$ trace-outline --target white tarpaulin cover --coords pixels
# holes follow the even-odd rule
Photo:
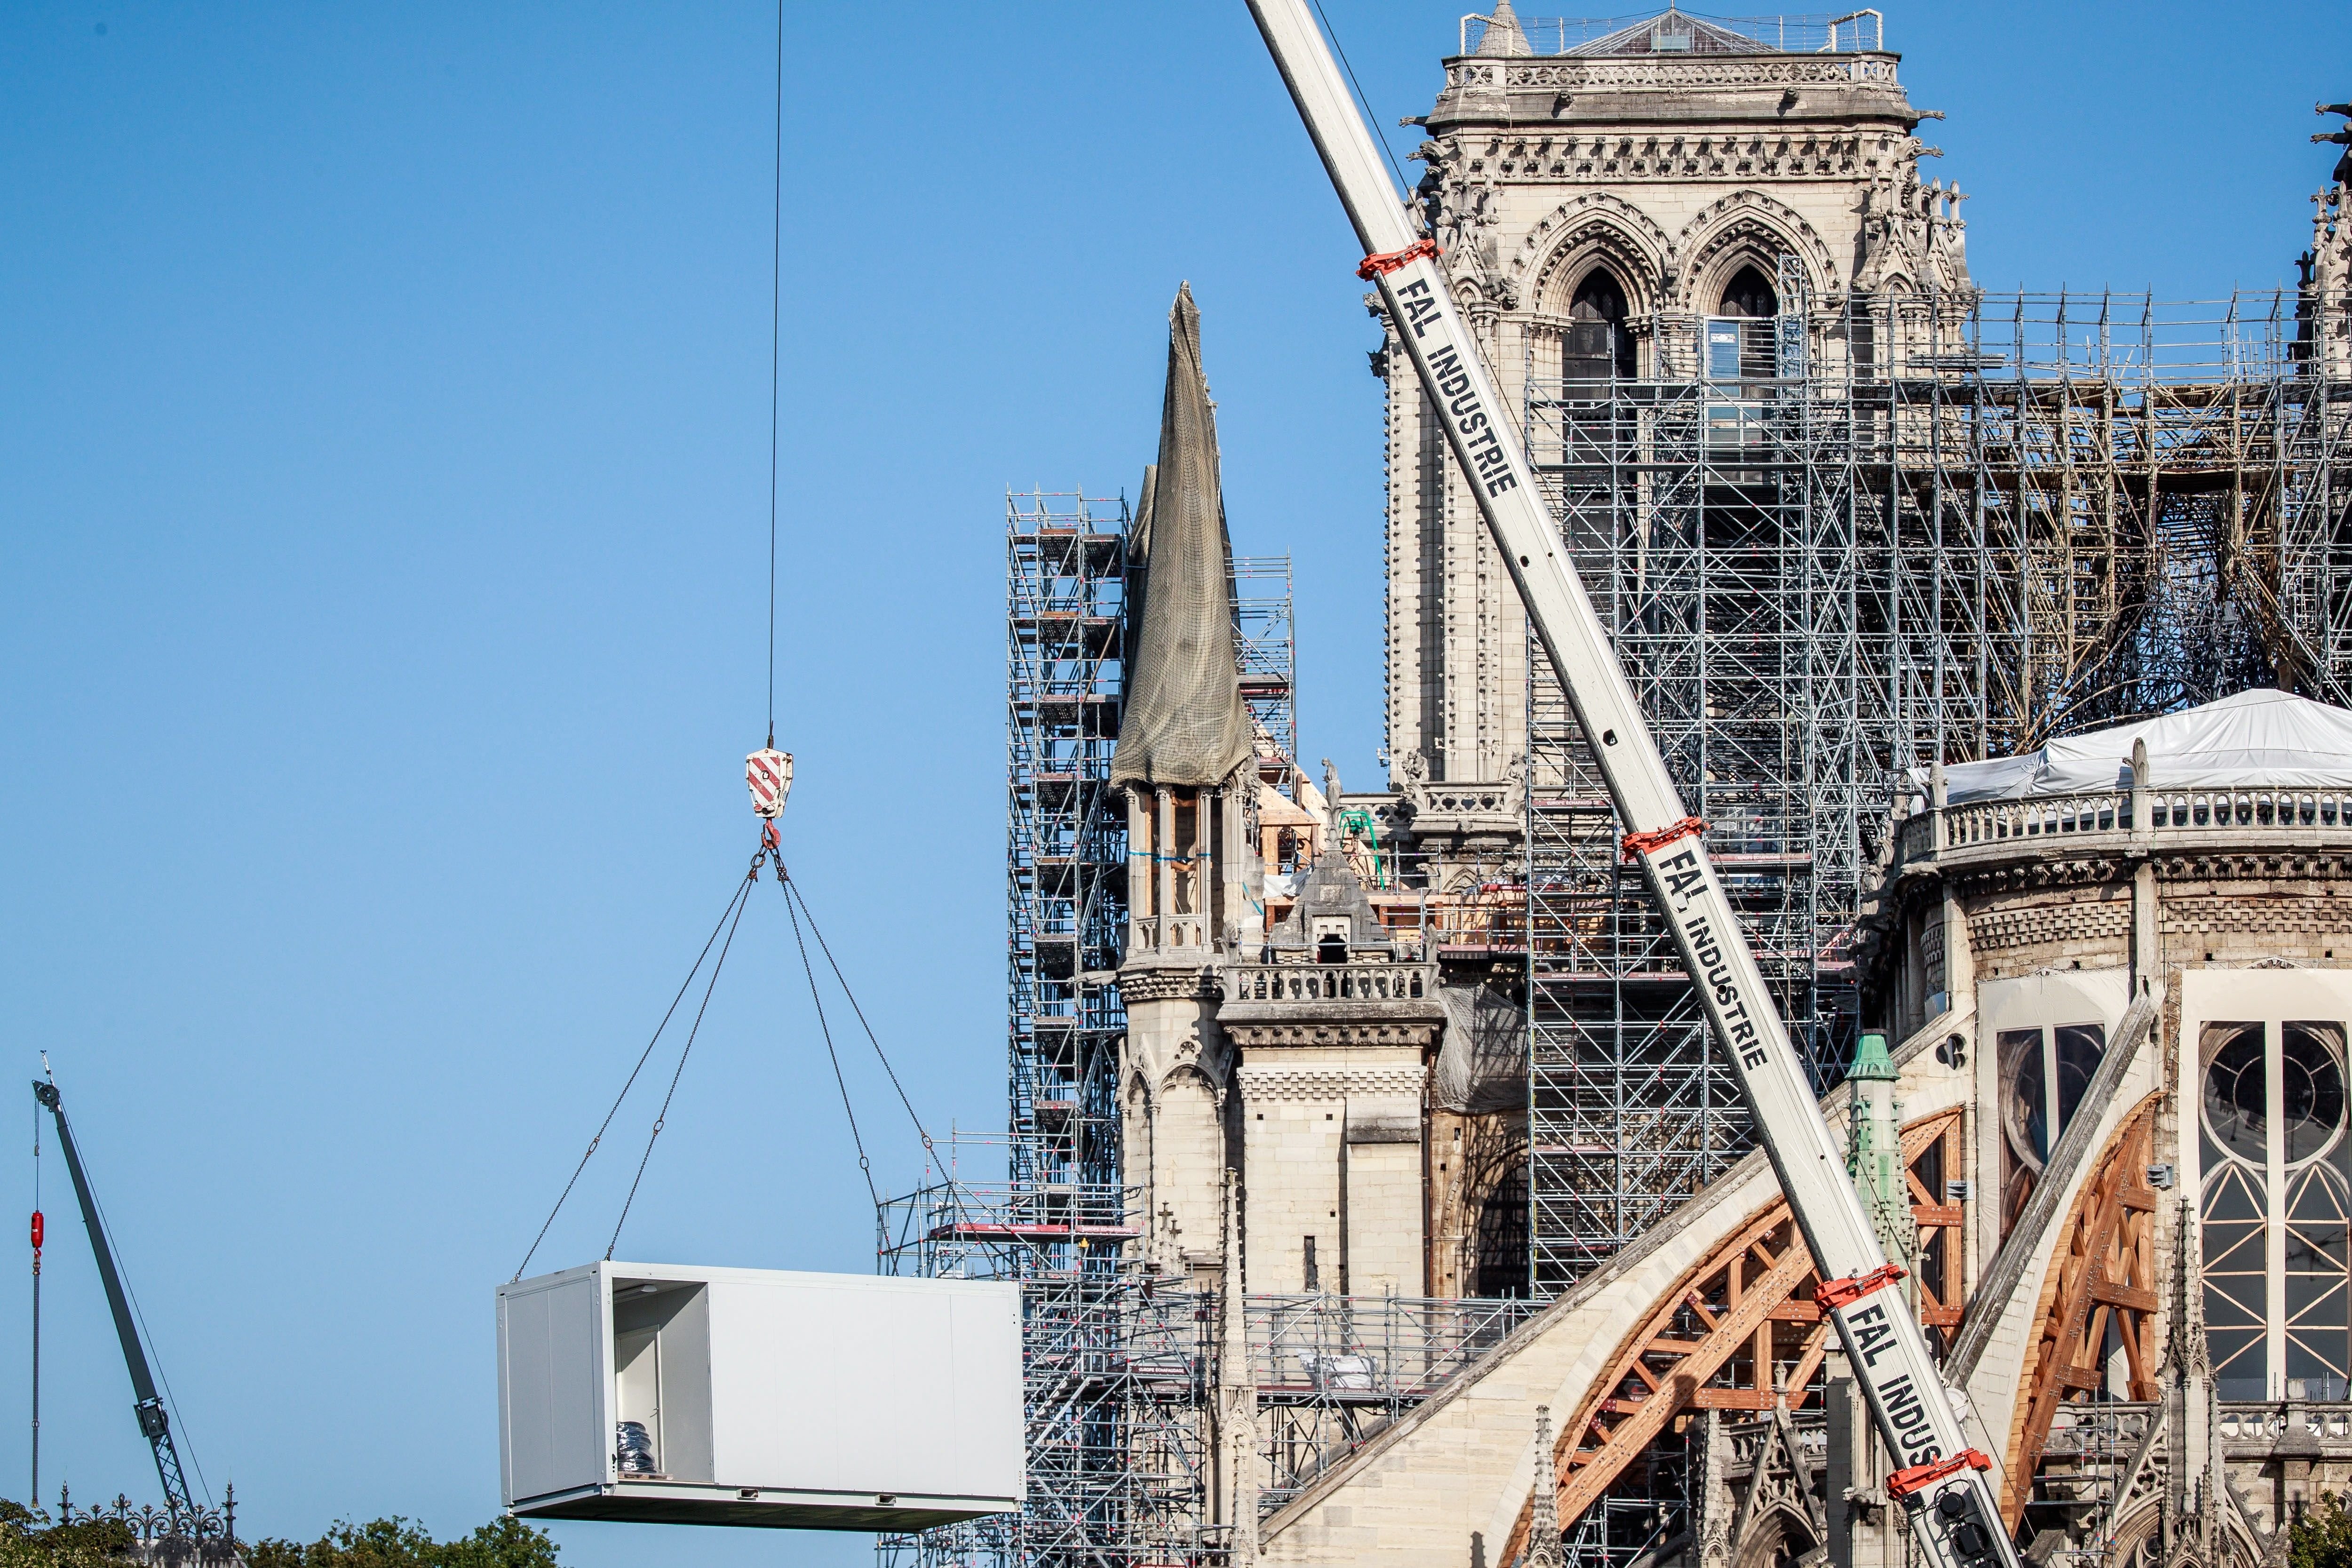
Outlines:
[[[1949,804],[2060,795],[2130,786],[2134,742],[2147,742],[2151,785],[2159,788],[2242,787],[2352,788],[2352,711],[2275,689],[2248,691],[2180,712],[2055,740],[2031,753],[1947,767],[1947,798]]]

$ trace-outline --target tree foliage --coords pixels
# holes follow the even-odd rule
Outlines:
[[[466,1536],[437,1542],[422,1525],[398,1515],[361,1525],[340,1520],[321,1539],[305,1545],[277,1538],[255,1542],[243,1552],[247,1568],[557,1568],[557,1548],[546,1533],[511,1516],[503,1516]]]
[[[87,1520],[61,1525],[51,1524],[47,1514],[11,1500],[0,1500],[0,1568],[99,1568],[128,1560],[134,1537],[128,1525],[116,1519]]]
[[[2336,1493],[2323,1493],[2294,1524],[2289,1535],[2289,1568],[2352,1568],[2352,1510],[2347,1510]]]

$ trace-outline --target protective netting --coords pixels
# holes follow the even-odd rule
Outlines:
[[[1527,1101],[1528,1044],[1526,1014],[1521,1007],[1489,986],[1443,985],[1437,994],[1447,1019],[1444,1042],[1433,1072],[1430,1091],[1434,1103],[1453,1111],[1479,1114],[1525,1109]]]
[[[1236,658],[1230,543],[1223,508],[1214,420],[1201,360],[1199,315],[1187,284],[1181,288],[1171,314],[1170,351],[1159,457],[1145,498],[1143,610],[1129,663],[1125,706],[1111,767],[1111,783],[1205,786],[1221,784],[1254,755],[1250,716],[1241,693]]]

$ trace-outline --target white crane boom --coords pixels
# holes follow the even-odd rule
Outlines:
[[[1305,0],[1249,0],[1249,5],[1367,255],[1360,275],[1374,282],[1565,690],[1627,832],[1624,847],[1641,863],[1724,1053],[1747,1093],[1758,1132],[1824,1283],[1816,1294],[1833,1323],[1898,1470],[1889,1480],[1938,1568],[2018,1568],[2018,1556],[2000,1518],[1987,1457],[1971,1447],[1885,1252],[1700,837],[1703,825],[1687,815],[1538,488],[1522,437],[1454,301],[1431,240],[1416,230]]]

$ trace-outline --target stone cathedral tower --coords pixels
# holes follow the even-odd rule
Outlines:
[[[1856,292],[1893,295],[1931,289],[1954,296],[1969,289],[1955,188],[1920,180],[1920,159],[1937,154],[1912,133],[1930,113],[1912,108],[1896,77],[1897,56],[1840,38],[1840,52],[1784,52],[1675,10],[1556,54],[1528,33],[1506,0],[1445,66],[1446,84],[1425,119],[1419,193],[1465,313],[1480,334],[1507,399],[1523,398],[1530,381],[1662,379],[1672,371],[1648,323],[1653,315],[1755,320],[1778,314],[1784,278],[1799,280],[1816,321]],[[1388,741],[1393,785],[1463,785],[1424,806],[1417,832],[1426,844],[1516,833],[1516,813],[1480,810],[1506,799],[1526,752],[1527,629],[1523,612],[1402,353],[1381,353],[1374,363],[1388,383]]]

